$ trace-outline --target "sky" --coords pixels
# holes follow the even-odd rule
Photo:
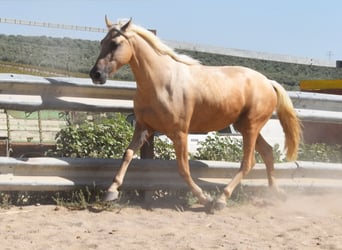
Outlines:
[[[9,18],[45,22],[105,28],[104,18],[106,14],[113,21],[123,18],[133,18],[133,22],[146,28],[157,30],[157,34],[162,40],[194,43],[198,44],[279,54],[327,60],[342,60],[342,31],[341,22],[342,0],[212,0],[208,1],[194,0],[173,0],[169,1],[147,0],[26,0],[0,0],[0,18]],[[95,40],[100,40],[104,37],[104,33],[98,33],[62,30],[42,28],[0,23],[0,34],[29,35],[38,36],[43,35],[55,37],[68,37]]]

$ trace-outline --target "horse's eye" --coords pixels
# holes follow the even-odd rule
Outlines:
[[[115,42],[117,41],[112,41],[111,44],[113,50],[117,48],[120,44],[120,43]]]

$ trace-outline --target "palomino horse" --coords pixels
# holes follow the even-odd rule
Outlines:
[[[151,32],[134,24],[130,21],[123,23],[114,24],[106,18],[106,24],[109,31],[101,43],[101,51],[96,63],[89,73],[94,84],[104,84],[108,76],[113,75],[122,65],[129,64],[137,81],[137,88],[134,100],[134,111],[136,118],[135,130],[132,140],[124,154],[120,168],[106,194],[105,200],[115,200],[118,195],[118,188],[122,185],[125,174],[134,154],[155,131],[161,132],[170,138],[173,142],[176,154],[179,172],[201,204],[219,209],[223,208],[234,189],[255,164],[254,151],[258,151],[266,165],[269,186],[275,190],[281,192],[276,185],[274,177],[274,161],[271,147],[263,138],[260,131],[275,109],[286,136],[285,145],[288,160],[295,160],[301,132],[301,127],[290,99],[282,86],[276,82],[268,79],[260,73],[248,68],[234,66],[214,67],[202,65],[197,61],[187,56],[178,54],[162,42]],[[243,157],[240,169],[216,200],[212,201],[193,180],[190,174],[188,158],[188,133],[216,131],[228,126],[230,123],[243,135]]]

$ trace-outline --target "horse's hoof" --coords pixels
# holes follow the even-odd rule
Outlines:
[[[226,202],[218,200],[216,200],[215,202],[214,200],[213,208],[216,210],[223,210],[226,206]]]
[[[214,208],[215,201],[213,200],[209,201],[205,204],[205,210],[207,214],[214,214],[215,209]]]
[[[222,201],[214,200],[209,202],[205,205],[207,213],[210,214],[214,214],[215,211],[223,210],[226,207],[226,203]]]
[[[284,202],[285,201],[287,200],[287,196],[286,192],[282,189],[278,188],[276,193],[278,198],[279,199]]]
[[[119,193],[118,191],[107,191],[104,196],[103,199],[104,202],[110,201],[114,201],[118,199]]]
[[[285,191],[281,190],[279,190],[277,194],[277,198],[282,201],[285,202],[287,199],[287,193],[286,195]]]
[[[286,192],[282,189],[278,188],[271,189],[272,193],[271,191],[271,197],[273,197],[281,201],[285,202],[287,200],[287,196]]]

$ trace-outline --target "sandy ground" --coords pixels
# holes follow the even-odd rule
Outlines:
[[[145,209],[139,206],[127,206],[107,211],[95,211],[91,210],[73,211],[60,207],[49,205],[18,207],[13,207],[9,209],[0,209],[0,235],[1,249],[99,249],[265,249],[342,249],[342,195],[338,193],[322,195],[289,195],[286,202],[270,202],[262,198],[256,198],[246,204],[228,207],[214,214],[206,214],[200,206],[196,205],[183,211],[175,208],[175,204],[171,204],[150,210]]]

